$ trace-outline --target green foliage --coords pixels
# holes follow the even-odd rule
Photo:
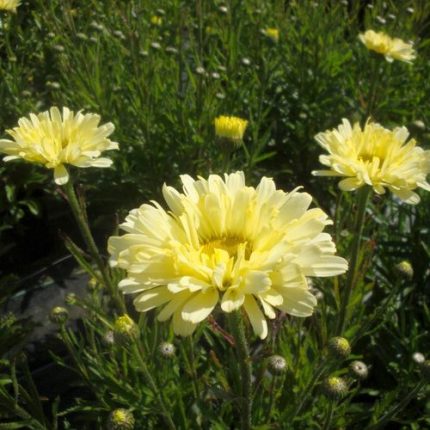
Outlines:
[[[243,169],[252,183],[265,174],[287,189],[301,184],[334,220],[333,233],[340,255],[350,255],[353,244],[353,219],[357,208],[354,194],[338,194],[335,183],[310,176],[322,151],[314,140],[315,134],[337,125],[343,117],[364,123],[369,116],[388,127],[405,124],[424,149],[430,144],[430,65],[429,2],[419,0],[366,2],[257,0],[197,1],[37,0],[22,3],[15,15],[0,13],[0,129],[13,127],[20,116],[48,109],[52,105],[98,113],[116,126],[114,139],[121,144],[112,169],[73,172],[84,186],[92,225],[109,234],[128,210],[159,196],[162,183],[175,184],[179,174],[219,173],[224,158],[214,135],[213,119],[220,114],[237,115],[249,121],[243,145],[232,154],[231,169]],[[430,351],[430,310],[427,299],[430,280],[429,196],[414,208],[386,196],[374,196],[367,207],[357,272],[348,309],[346,335],[352,346],[352,355],[340,360],[328,354],[327,345],[336,332],[344,278],[315,282],[313,288],[320,301],[314,316],[304,320],[281,315],[272,323],[268,340],[250,342],[254,429],[360,429],[394,425],[402,429],[424,429],[430,426],[429,388],[411,354]],[[39,393],[26,362],[15,357],[28,329],[11,314],[0,318],[0,429],[105,429],[110,412],[121,407],[132,412],[137,428],[164,429],[166,418],[160,404],[160,396],[178,429],[226,429],[240,426],[240,369],[232,336],[222,313],[216,311],[191,339],[176,339],[167,323],[158,323],[153,312],[133,317],[139,328],[137,337],[121,343],[113,334],[115,315],[98,271],[82,247],[63,234],[66,247],[83,270],[96,280],[86,297],[68,302],[85,313],[79,328],[59,324],[58,336],[66,350],[52,354],[53,362],[73,375],[63,389],[53,388],[49,400]],[[0,164],[0,259],[11,265],[22,253],[17,241],[32,235],[32,220],[54,212],[60,220],[64,209],[51,180],[51,173],[29,164],[12,162]],[[414,42],[419,55],[413,65],[386,62],[383,57],[367,50],[356,36],[369,27]],[[323,394],[323,380],[332,375],[347,378],[348,394],[332,401]],[[347,373],[350,361],[361,359],[369,366],[369,378],[360,382]],[[16,279],[8,276],[0,280],[1,304],[16,291]],[[268,358],[275,354],[285,358],[288,370],[279,374],[269,373]],[[401,278],[394,266],[407,259],[415,271],[412,278]],[[167,340],[177,348],[172,357],[163,356],[158,346]],[[279,28],[280,38],[277,44],[260,31],[268,27]],[[110,271],[116,285],[124,273]],[[150,20],[155,16],[162,18],[159,25]],[[248,338],[253,339],[250,327],[246,327]]]

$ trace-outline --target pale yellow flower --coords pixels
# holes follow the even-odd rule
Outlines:
[[[372,30],[368,30],[363,34],[359,34],[359,39],[367,48],[385,56],[387,61],[392,62],[394,59],[410,63],[416,58],[416,52],[413,48],[413,45],[405,42],[399,38],[392,38],[383,32],[376,32]]]
[[[188,336],[220,303],[221,310],[228,313],[243,307],[255,331],[262,339],[269,333],[266,318],[274,319],[276,315],[275,308],[297,317],[306,317],[312,314],[316,301],[308,286],[307,277],[322,277],[338,275],[347,271],[347,261],[335,255],[336,248],[329,234],[322,232],[331,223],[326,214],[318,208],[308,209],[313,198],[309,195],[296,190],[286,193],[277,189],[272,179],[262,178],[257,188],[246,186],[243,171],[231,174],[225,174],[224,181],[219,175],[210,175],[208,179],[195,180],[187,175],[181,176],[184,193],[164,184],[163,194],[170,211],[165,211],[158,203],[146,204],[131,211],[122,225],[125,235],[110,237],[108,246],[112,266],[126,269],[128,277],[119,283],[123,293],[137,293],[134,304],[137,311],[145,312],[155,308],[162,308],[158,315],[160,321],[172,320],[175,333]]]
[[[31,162],[41,164],[50,169],[54,169],[54,176],[56,184],[63,185],[69,181],[69,175],[65,165],[68,164],[83,168],[92,167],[109,167],[112,163],[111,159],[100,157],[102,151],[118,149],[118,144],[109,140],[108,136],[114,131],[114,125],[110,123],[99,126],[100,116],[95,114],[84,114],[80,112],[74,113],[64,106],[62,114],[57,107],[52,107],[50,110],[37,115],[31,113],[29,119],[24,117],[18,121],[18,126],[6,131],[14,140],[0,139],[0,152],[8,154],[3,161],[8,161],[21,158]]]
[[[20,0],[0,0],[0,10],[4,10],[14,12],[16,12],[17,7],[21,4]]]
[[[150,23],[156,26],[161,26],[162,22],[162,17],[158,16],[152,16],[150,21],[152,22]]]
[[[341,176],[347,178],[340,181],[339,186],[342,190],[351,191],[366,185],[373,187],[374,191],[382,195],[387,187],[399,198],[407,203],[416,204],[421,200],[413,190],[419,187],[430,192],[430,185],[425,179],[430,170],[430,151],[417,147],[414,138],[408,141],[409,131],[404,127],[399,127],[392,130],[387,129],[376,123],[367,122],[363,129],[357,122],[352,128],[349,121],[344,119],[342,124],[336,129],[320,133],[315,138],[330,155],[322,155],[318,158],[323,165],[328,166],[330,170],[316,171],[312,174],[319,176]]]
[[[267,28],[263,30],[263,33],[274,42],[278,42],[279,40],[279,30],[276,28]]]
[[[217,136],[223,138],[230,139],[234,141],[241,141],[248,123],[248,121],[237,117],[231,116],[220,116],[215,119],[215,132]]]

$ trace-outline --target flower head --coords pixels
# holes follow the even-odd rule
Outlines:
[[[0,10],[4,10],[8,11],[13,12],[15,13],[17,8],[20,4],[21,3],[20,0],[0,0]]]
[[[401,38],[392,38],[383,32],[376,32],[372,30],[368,30],[364,33],[359,35],[360,41],[369,49],[385,56],[386,61],[392,62],[394,59],[410,63],[416,58],[416,52],[413,48],[413,44],[404,42]]]
[[[120,408],[112,411],[109,417],[108,424],[108,430],[133,430],[135,425],[135,420],[133,415],[131,411],[124,409]]]
[[[57,184],[62,185],[68,182],[69,176],[65,164],[70,164],[79,167],[109,167],[112,163],[111,159],[100,157],[102,151],[118,149],[118,144],[109,140],[108,136],[114,131],[113,123],[108,123],[98,127],[100,116],[93,114],[74,113],[67,108],[63,108],[62,116],[57,107],[52,107],[50,110],[37,115],[31,113],[29,119],[24,117],[18,121],[18,126],[6,131],[14,140],[0,139],[0,152],[8,154],[3,161],[7,161],[22,158],[28,161],[44,165],[48,168],[54,169],[54,177]]]
[[[223,138],[229,139],[235,141],[241,141],[248,123],[248,121],[237,117],[231,116],[220,116],[215,119],[215,132],[218,137]]]
[[[155,15],[153,16],[152,16],[150,21],[152,25],[158,26],[162,25],[162,17]]]
[[[257,188],[246,186],[244,173],[237,172],[226,176],[210,175],[208,179],[200,178],[196,180],[187,175],[181,176],[184,194],[165,184],[163,194],[170,211],[165,211],[158,203],[146,204],[130,212],[121,228],[126,231],[126,235],[110,237],[108,246],[112,265],[125,269],[129,276],[119,283],[124,293],[139,293],[133,302],[138,312],[145,312],[155,308],[162,308],[158,315],[160,321],[172,319],[175,334],[188,335],[220,304],[221,310],[228,313],[243,307],[256,333],[262,338],[266,337],[268,330],[266,318],[276,318],[275,308],[294,316],[303,317],[311,315],[317,302],[309,289],[306,277],[339,275],[347,270],[347,261],[335,255],[336,248],[329,234],[323,232],[325,226],[331,223],[326,214],[318,208],[308,209],[312,200],[311,195],[294,190],[289,194],[276,189],[273,180],[263,177]]]
[[[373,187],[374,191],[379,194],[383,194],[386,187],[399,198],[409,204],[417,204],[420,200],[419,196],[412,191],[418,187],[430,191],[430,185],[425,179],[430,170],[430,151],[417,147],[414,138],[407,141],[409,133],[405,126],[389,130],[376,123],[367,122],[363,129],[357,123],[352,127],[349,121],[344,119],[342,124],[336,129],[320,133],[315,138],[329,154],[320,156],[319,161],[331,169],[312,172],[318,176],[339,176],[347,178],[339,182],[339,186],[342,190],[351,191],[366,185]]]
[[[267,28],[263,30],[264,35],[271,39],[274,42],[278,42],[279,40],[279,30],[276,28]]]

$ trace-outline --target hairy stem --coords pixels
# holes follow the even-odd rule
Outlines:
[[[352,247],[351,256],[346,284],[341,299],[341,303],[337,328],[337,334],[342,335],[344,331],[347,320],[347,316],[348,308],[356,276],[359,254],[362,238],[362,234],[364,223],[365,213],[368,199],[371,191],[371,187],[365,186],[359,190],[358,195],[357,213],[356,214]]]

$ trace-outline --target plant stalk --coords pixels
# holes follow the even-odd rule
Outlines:
[[[241,409],[241,430],[251,430],[252,426],[252,405],[253,401],[252,390],[252,365],[248,343],[246,338],[245,329],[241,313],[238,310],[226,315],[228,315],[231,330],[235,340],[237,353],[241,376],[240,381]]]
[[[87,246],[91,256],[95,262],[101,274],[103,281],[113,300],[118,310],[122,313],[126,313],[126,310],[124,302],[118,293],[118,291],[112,281],[93,238],[84,210],[79,202],[73,185],[71,179],[63,187],[73,214],[80,230],[82,236]]]
[[[357,266],[360,250],[366,208],[371,189],[368,185],[359,190],[358,195],[358,206],[355,220],[354,235],[352,246],[352,250],[347,279],[344,291],[341,299],[341,303],[338,323],[337,326],[337,334],[342,335],[345,329],[347,318],[348,308],[356,276]]]

